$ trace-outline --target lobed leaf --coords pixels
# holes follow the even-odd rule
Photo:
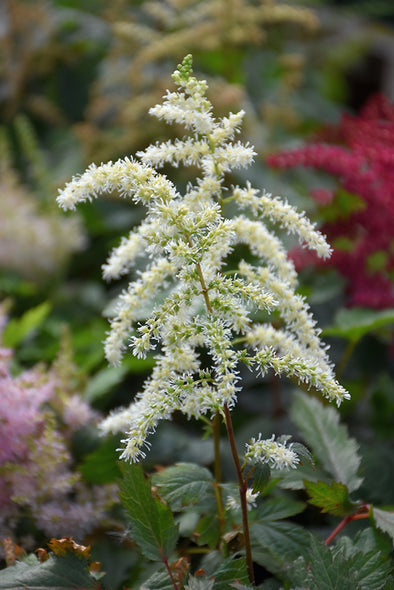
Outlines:
[[[334,547],[328,547],[322,542],[311,535],[311,542],[309,555],[307,559],[303,557],[295,561],[287,572],[292,584],[297,586],[306,587],[310,590],[333,590],[345,588],[349,590],[388,590],[387,582],[390,578],[391,566],[388,560],[376,549],[366,552],[360,551],[356,542],[346,537],[340,539]]]
[[[357,589],[364,590],[380,590],[384,588],[389,577],[392,572],[392,568],[389,562],[383,560],[381,554],[374,551],[364,554],[359,552],[351,561],[351,571],[353,572],[358,584]]]
[[[299,490],[304,489],[304,480],[316,482],[320,480],[324,480],[325,478],[330,479],[320,466],[314,466],[309,462],[298,465],[297,469],[293,469],[286,471],[275,469],[271,470],[272,477],[276,477],[280,478],[278,485],[281,489]]]
[[[354,577],[353,580],[348,568],[342,559],[334,559],[331,550],[322,542],[312,537],[310,556],[310,564],[309,569],[313,582],[311,586],[311,590],[336,590],[343,588],[349,590],[356,590]]]
[[[305,481],[304,484],[306,490],[310,497],[309,503],[320,508],[323,513],[327,512],[340,517],[346,516],[357,508],[357,505],[350,501],[347,487],[343,484],[334,481],[330,484],[325,482],[319,481],[317,483]]]

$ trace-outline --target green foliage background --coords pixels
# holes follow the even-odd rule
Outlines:
[[[247,373],[234,422],[240,447],[255,431],[289,433],[311,449],[315,463],[305,460],[299,470],[285,474],[271,472],[270,484],[262,475],[263,503],[253,512],[252,541],[261,587],[267,590],[300,585],[319,590],[341,588],[374,590],[394,588],[391,576],[394,492],[394,372],[392,347],[394,310],[345,309],[344,284],[334,272],[311,272],[301,276],[300,292],[307,294],[344,384],[353,396],[338,412],[272,378],[256,384]],[[93,161],[118,158],[166,137],[171,131],[139,115],[162,96],[175,65],[190,51],[195,23],[187,19],[180,24],[181,40],[168,42],[174,32],[150,16],[145,1],[52,0],[48,2],[5,0],[0,13],[4,18],[0,49],[0,164],[4,178],[11,170],[40,215],[62,216],[53,206],[57,188]],[[229,38],[212,46],[195,43],[193,50],[196,75],[207,77],[221,112],[243,108],[248,111],[243,138],[256,145],[258,153],[250,181],[282,196],[315,214],[306,189],[314,179],[312,172],[293,183],[268,169],[263,158],[271,151],[300,143],[324,123],[337,121],[342,112],[356,108],[354,79],[381,38],[392,37],[393,10],[390,2],[360,3],[310,2],[288,3],[315,11],[321,24],[315,32],[291,21],[267,27],[261,40],[236,43]],[[199,564],[193,553],[192,565],[204,569],[206,589],[215,576],[215,589],[248,588],[244,559],[237,553],[223,566],[215,553],[218,535],[213,517],[214,493],[209,469],[214,451],[198,426],[176,417],[173,423],[160,426],[155,444],[144,466],[149,473],[159,466],[174,465],[154,474],[151,482],[158,495],[150,496],[150,485],[138,467],[117,467],[117,439],[101,441],[95,433],[81,433],[75,445],[82,473],[87,482],[106,483],[121,480],[121,495],[128,520],[117,514],[119,531],[99,531],[91,538],[92,558],[100,561],[107,576],[97,581],[79,556],[51,557],[48,562],[26,561],[0,572],[0,588],[133,588],[149,578],[149,589],[169,589],[167,572],[154,564],[174,557],[175,546],[197,531],[196,547],[209,547]],[[126,204],[115,194],[80,209],[87,247],[62,259],[55,272],[33,277],[7,264],[0,271],[0,298],[9,302],[11,319],[4,331],[2,345],[16,350],[16,369],[55,359],[64,324],[70,328],[75,362],[86,383],[84,398],[103,413],[126,403],[138,391],[154,362],[129,356],[119,369],[106,366],[102,344],[106,329],[112,299],[126,284],[103,284],[99,266],[121,235],[139,221],[143,212]],[[137,36],[132,42],[126,28],[131,24],[149,27],[169,40],[160,53],[143,59]],[[321,543],[345,516],[362,503],[373,503],[369,520],[353,521],[333,547]],[[229,450],[223,437],[222,446],[224,482],[234,479]],[[194,576],[186,586],[191,590],[202,587]],[[24,243],[13,246],[23,259]],[[185,183],[181,169],[174,180]],[[349,20],[353,23],[352,35],[347,34]],[[326,51],[335,39],[336,51]],[[75,580],[66,575],[72,569]]]

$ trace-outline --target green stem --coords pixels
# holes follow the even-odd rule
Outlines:
[[[254,570],[253,566],[248,519],[247,512],[247,504],[246,500],[247,484],[243,477],[243,473],[236,446],[230,411],[226,404],[224,408],[225,421],[233,459],[238,479],[240,495],[243,528],[247,567],[249,580],[252,585],[255,585]]]

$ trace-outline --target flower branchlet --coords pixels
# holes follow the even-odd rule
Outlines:
[[[296,468],[300,462],[300,460],[296,453],[292,448],[292,442],[287,446],[287,440],[282,441],[275,441],[275,435],[273,435],[268,439],[262,439],[262,435],[260,433],[257,439],[252,438],[250,442],[246,444],[247,451],[245,454],[245,458],[252,463],[260,463],[267,464],[273,468],[288,470],[292,468]]]
[[[191,56],[187,56],[172,76],[178,89],[165,95],[163,102],[150,110],[151,114],[170,123],[182,124],[188,133],[183,139],[154,144],[137,154],[139,160],[128,158],[89,168],[60,191],[57,202],[65,209],[74,209],[76,204],[115,189],[126,197],[147,207],[146,219],[112,251],[103,269],[105,279],[117,278],[131,272],[137,258],[147,257],[146,267],[120,296],[106,343],[106,357],[112,364],[119,364],[128,341],[134,354],[143,358],[150,350],[158,350],[156,364],[142,391],[129,407],[112,413],[102,424],[103,431],[122,431],[127,433],[123,441],[122,457],[133,462],[143,457],[147,438],[161,420],[169,419],[177,409],[189,417],[223,414],[235,405],[240,386],[239,364],[245,363],[263,374],[270,370],[293,377],[339,403],[349,395],[338,383],[305,300],[296,293],[297,275],[280,240],[264,222],[264,217],[297,237],[320,256],[327,257],[332,252],[323,235],[301,214],[289,204],[247,184],[245,188],[226,184],[226,174],[233,170],[251,165],[255,153],[252,146],[234,141],[244,115],[243,111],[216,120],[206,93],[208,84],[193,77]],[[167,177],[154,170],[165,164],[196,166],[200,175],[181,195]],[[273,440],[270,449],[263,452],[263,442],[259,438],[248,450],[273,463],[294,466],[297,462],[290,448]],[[233,269],[228,262],[240,244],[249,248],[255,263],[239,260]],[[228,202],[237,204],[241,211],[236,217],[225,217]],[[207,370],[200,357],[201,348],[211,357],[212,366]],[[262,322],[257,318],[275,311],[275,323]]]

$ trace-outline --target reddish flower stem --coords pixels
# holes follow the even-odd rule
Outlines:
[[[236,447],[230,411],[227,405],[224,406],[225,421],[229,440],[232,454],[236,470],[239,486],[243,528],[247,566],[249,581],[254,587],[255,583],[254,572],[251,548],[247,510],[246,494],[247,490],[247,482],[243,476],[243,472]]]
[[[370,505],[364,503],[354,514],[346,516],[339,524],[329,536],[325,541],[326,546],[328,546],[341,530],[349,523],[355,520],[369,518],[370,512]]]
[[[178,584],[176,582],[174,578],[170,567],[167,559],[165,558],[164,557],[163,562],[168,572],[172,583],[174,587],[174,590],[179,590]]]

